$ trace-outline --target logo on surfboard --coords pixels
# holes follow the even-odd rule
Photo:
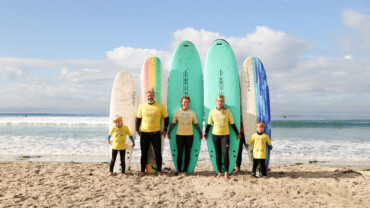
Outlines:
[[[224,82],[223,75],[223,71],[221,68],[218,73],[219,89],[219,95],[224,95]]]

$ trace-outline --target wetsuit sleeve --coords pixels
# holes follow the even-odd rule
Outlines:
[[[108,139],[109,141],[113,133],[113,129],[115,128],[112,128],[109,134]]]
[[[176,123],[171,123],[170,128],[169,126],[168,134],[170,134],[174,127],[175,127]]]
[[[136,131],[139,131],[140,129],[141,121],[142,119],[137,117],[136,120]]]
[[[108,142],[110,140],[111,136],[110,134],[108,137]]]
[[[209,131],[211,127],[210,123],[209,125],[208,123],[205,131],[205,135],[208,135],[208,131]]]
[[[231,126],[236,134],[239,135],[239,133],[235,124],[231,124]]]
[[[133,144],[134,142],[133,137],[131,136],[129,136],[130,139]]]
[[[197,129],[200,135],[202,135],[202,132],[198,123],[194,124],[196,129]]]
[[[167,131],[167,128],[169,124],[169,119],[168,115],[165,119],[164,117],[164,131]]]

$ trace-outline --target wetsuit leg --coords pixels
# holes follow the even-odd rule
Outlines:
[[[212,133],[212,138],[214,145],[215,149],[216,159],[217,168],[219,173],[222,173],[222,155],[221,144],[221,140],[222,136],[214,135]]]
[[[185,143],[184,138],[185,140],[184,136],[178,135],[176,135],[176,140],[177,148],[178,152],[177,161],[178,172],[182,172],[182,162],[184,146],[184,141]]]
[[[150,143],[150,133],[142,132],[141,133],[140,139],[141,157],[141,172],[145,172],[145,168],[148,158],[148,154]]]
[[[152,142],[153,148],[155,155],[156,158],[157,172],[161,172],[162,162],[162,142],[161,135],[160,131],[156,132],[153,132],[152,135]]]
[[[252,175],[255,176],[256,176],[256,170],[259,163],[259,159],[254,158],[253,161]]]
[[[185,155],[184,164],[185,162],[184,167],[184,172],[187,172],[190,161],[190,155],[192,147],[193,141],[193,135],[189,136],[184,136],[185,138]]]
[[[228,172],[229,170],[229,150],[230,142],[229,135],[224,135],[223,137],[222,135],[221,142],[222,148],[222,152],[224,160],[224,166],[225,172]]]
[[[121,163],[121,173],[125,173],[125,152],[127,151],[123,150],[119,150]]]
[[[239,169],[240,169],[242,161],[242,158],[243,146],[245,138],[243,133],[241,136],[241,139],[239,145],[239,149],[236,163],[236,167]]]
[[[262,171],[262,176],[267,176],[266,167],[266,159],[260,159],[260,163],[261,165],[260,164]]]
[[[119,150],[112,149],[112,158],[111,159],[109,171],[112,172],[113,172],[114,167],[118,151]]]

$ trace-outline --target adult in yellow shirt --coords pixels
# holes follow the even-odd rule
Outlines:
[[[229,128],[229,122],[237,136],[239,140],[241,137],[234,122],[232,114],[230,110],[224,107],[225,100],[223,95],[218,95],[216,99],[216,108],[211,111],[209,115],[208,121],[204,137],[207,139],[208,135],[208,131],[209,131],[212,124],[214,125],[212,133],[212,139],[215,147],[217,168],[219,173],[216,177],[222,177],[222,155],[224,159],[225,179],[229,179],[228,171],[229,169],[229,152],[230,140],[229,133],[230,135]]]
[[[196,118],[195,112],[189,109],[190,99],[189,95],[183,95],[180,101],[181,105],[181,109],[177,110],[174,114],[174,117],[170,126],[168,133],[168,138],[171,139],[170,133],[178,122],[178,126],[176,134],[176,142],[178,154],[177,159],[177,166],[179,171],[178,173],[180,176],[183,171],[186,175],[190,160],[190,154],[193,143],[193,123],[200,135],[200,139],[202,139],[202,132]],[[184,146],[185,146],[184,171],[182,168],[182,162]]]
[[[145,168],[148,158],[148,153],[150,145],[152,143],[156,161],[157,169],[157,175],[162,176],[161,170],[162,164],[162,157],[161,148],[162,150],[161,134],[164,135],[164,137],[167,133],[167,127],[169,123],[168,113],[163,104],[155,102],[155,92],[152,90],[148,90],[146,93],[147,102],[140,105],[138,111],[136,122],[136,132],[140,135],[141,157],[141,171],[139,177],[145,176]],[[161,127],[160,125],[162,116],[164,119],[164,129],[162,133],[161,132]]]
[[[252,176],[256,178],[256,170],[259,163],[261,166],[262,171],[262,175],[264,178],[268,178],[267,176],[266,167],[265,162],[266,164],[266,157],[267,149],[272,150],[272,145],[271,141],[269,137],[266,133],[264,133],[265,124],[262,122],[258,122],[256,125],[257,133],[253,134],[247,144],[245,146],[247,150],[248,146],[254,143],[253,150],[253,161]],[[266,147],[267,144],[267,148]]]

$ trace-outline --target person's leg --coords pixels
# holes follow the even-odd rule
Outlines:
[[[222,149],[222,153],[224,160],[224,166],[225,172],[228,172],[229,170],[229,150],[230,142],[229,135],[226,135],[222,137],[221,141]]]
[[[145,168],[147,161],[148,157],[148,153],[150,144],[149,139],[149,134],[147,133],[141,132],[140,140],[141,156],[141,173],[143,173],[145,172]]]
[[[184,146],[184,137],[179,135],[176,135],[176,141],[178,154],[177,158],[177,162],[178,172],[181,173],[182,171],[182,162]]]
[[[262,176],[267,176],[266,167],[266,159],[260,159],[260,164],[262,172]]]
[[[112,156],[110,164],[110,168],[109,169],[110,173],[114,173],[113,172],[115,163],[118,151],[119,150],[112,149]],[[113,174],[109,174],[111,175]]]
[[[153,148],[155,155],[156,159],[157,171],[159,176],[161,174],[162,160],[162,140],[160,131],[156,132],[152,136],[152,142]]]
[[[245,139],[244,134],[242,134],[239,145],[239,149],[236,163],[237,170],[236,170],[237,172],[241,170],[240,169],[242,161],[242,153],[244,148],[243,147],[244,141]]]
[[[193,141],[194,136],[192,135],[190,136],[186,136],[185,139],[185,151],[184,168],[184,169],[185,174],[188,170],[188,168],[190,161],[190,155],[192,147]]]
[[[222,158],[221,141],[221,137],[216,135],[213,135],[212,133],[212,139],[214,144],[216,157],[216,161],[217,167],[219,174],[219,176],[222,172]]]
[[[119,150],[121,163],[121,173],[124,174],[125,172],[125,166],[126,168],[125,163],[125,156],[126,150]]]
[[[253,161],[252,176],[256,176],[256,170],[259,163],[259,159],[255,159],[254,157]]]

